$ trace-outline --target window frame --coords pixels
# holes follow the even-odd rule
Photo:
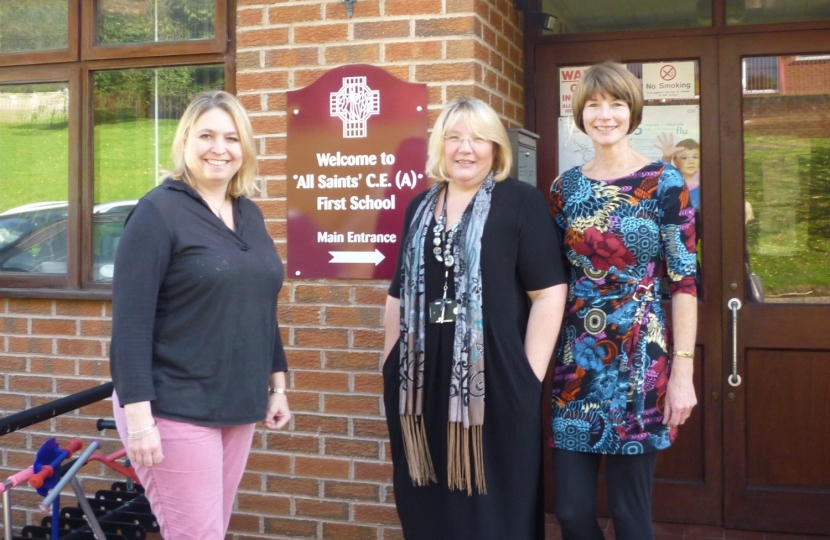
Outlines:
[[[63,275],[28,274],[0,272],[0,296],[17,297],[76,298],[107,299],[111,297],[112,282],[93,281],[92,239],[94,195],[94,72],[135,68],[155,68],[219,64],[224,66],[225,90],[235,93],[235,76],[233,56],[235,49],[235,21],[236,1],[215,0],[215,39],[186,42],[145,43],[101,46],[92,46],[95,18],[93,1],[67,0],[69,5],[69,50],[0,54],[0,84],[29,84],[63,82],[69,86],[68,155],[67,273]]]

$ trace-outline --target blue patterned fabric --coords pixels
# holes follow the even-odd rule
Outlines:
[[[605,454],[639,454],[669,447],[676,432],[663,424],[663,407],[670,369],[671,336],[659,298],[660,279],[668,275],[670,292],[696,295],[695,217],[688,190],[678,169],[664,162],[654,162],[624,178],[602,181],[587,178],[578,167],[565,172],[551,187],[551,208],[564,243],[564,252],[570,267],[569,294],[554,373],[552,417],[553,446],[560,449]]]

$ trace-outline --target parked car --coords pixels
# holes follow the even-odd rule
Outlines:
[[[52,274],[65,274],[67,270],[67,222],[68,204],[64,201],[27,204],[0,213],[0,272],[10,272]],[[96,204],[93,209],[93,279],[105,281],[112,278],[115,253],[126,218],[138,200],[126,200]]]

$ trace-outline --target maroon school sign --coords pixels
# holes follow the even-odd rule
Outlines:
[[[402,82],[380,68],[367,65],[353,65],[332,69],[310,86],[287,94],[288,275],[295,278],[333,278],[388,279],[393,276],[406,206],[427,184],[425,169],[427,149],[427,85]]]

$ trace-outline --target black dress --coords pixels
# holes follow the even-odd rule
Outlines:
[[[531,186],[510,179],[497,183],[492,193],[490,212],[482,235],[482,299],[485,330],[486,394],[483,434],[487,495],[448,490],[446,469],[449,389],[454,323],[426,324],[424,418],[429,446],[439,482],[416,488],[410,479],[403,447],[398,406],[399,388],[399,348],[395,347],[384,365],[384,398],[393,459],[395,499],[405,538],[409,540],[527,540],[543,538],[541,384],[533,373],[524,351],[524,339],[530,305],[525,291],[540,290],[564,282],[558,237],[543,196]],[[427,250],[425,264],[426,299],[430,302],[442,296],[446,268]],[[420,194],[407,208],[403,239],[406,235],[414,213],[426,194]],[[401,257],[399,253],[396,276],[390,287],[389,295],[400,297]],[[454,296],[453,275],[450,271],[448,297]]]

